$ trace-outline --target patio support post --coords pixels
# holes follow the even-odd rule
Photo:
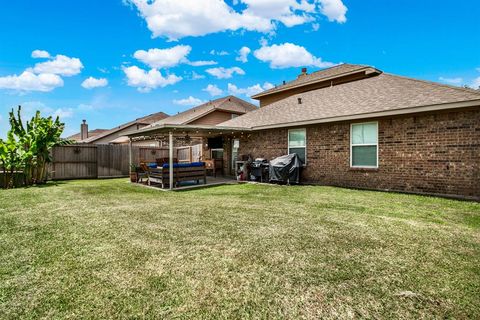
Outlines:
[[[173,133],[171,132],[169,132],[169,189],[172,190],[173,188],[173,183],[174,181],[173,176],[174,172],[173,163],[173,154],[174,150],[173,145]]]
[[[132,141],[130,137],[129,142],[129,173],[131,172],[132,164]]]

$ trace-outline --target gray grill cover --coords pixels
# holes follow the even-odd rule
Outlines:
[[[282,156],[270,161],[269,171],[270,182],[297,183],[297,185],[300,181],[300,169],[302,166],[302,162],[297,154],[293,153],[288,155]]]

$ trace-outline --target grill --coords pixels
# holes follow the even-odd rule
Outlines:
[[[261,181],[259,182],[267,181],[268,183],[269,177],[269,161],[263,158],[256,158],[251,164],[251,177],[250,177],[252,181]]]

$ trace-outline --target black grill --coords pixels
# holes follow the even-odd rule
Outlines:
[[[268,179],[269,173],[269,164],[268,160],[262,158],[259,158],[255,159],[251,164],[251,180],[254,181],[258,181],[262,182],[264,181],[268,182],[269,178]]]

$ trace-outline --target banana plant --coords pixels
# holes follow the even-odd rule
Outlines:
[[[59,117],[42,117],[38,110],[29,122],[28,120],[24,126],[21,115],[21,107],[19,106],[17,112],[12,109],[9,119],[10,125],[10,129],[6,141],[1,141],[0,146],[0,160],[4,170],[4,176],[7,181],[3,184],[8,187],[12,185],[13,181],[13,175],[15,171],[23,171],[25,185],[45,183],[47,176],[46,166],[51,160],[51,149],[57,145],[64,145],[73,143],[60,137],[64,129],[64,124],[60,122]]]
[[[11,129],[16,137],[18,138],[18,143],[19,147],[22,151],[22,161],[23,167],[24,181],[25,185],[30,185],[34,182],[33,179],[33,173],[35,166],[35,156],[36,152],[35,148],[34,137],[32,133],[31,127],[27,121],[27,128],[24,127],[21,115],[21,106],[19,106],[17,112],[17,116],[16,118],[13,108],[10,113],[10,117],[9,117]]]
[[[6,170],[7,170],[6,164],[7,154],[7,149],[6,144],[1,138],[0,141],[0,167],[2,170],[2,182],[0,183],[0,187],[7,187],[7,178],[6,174],[7,174]]]
[[[19,148],[18,142],[15,138],[11,129],[7,135],[7,140],[5,141],[2,140],[0,144],[0,152],[1,160],[3,168],[4,182],[4,187],[9,188],[14,186],[14,180],[16,175],[18,175],[18,170],[21,170],[23,162],[22,163],[23,152],[22,148]]]

